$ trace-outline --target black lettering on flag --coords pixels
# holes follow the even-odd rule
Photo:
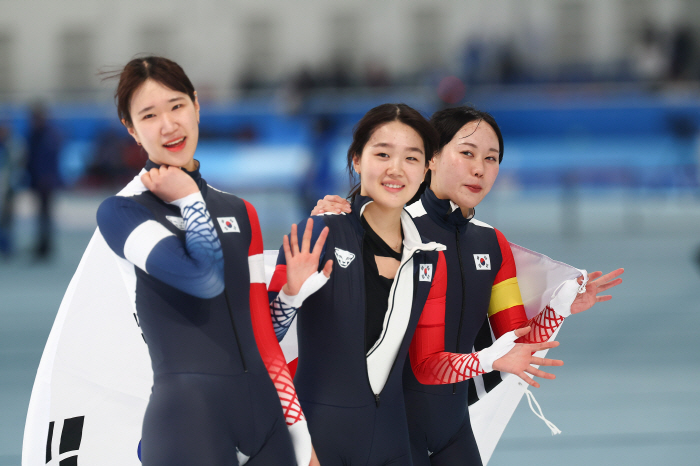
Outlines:
[[[67,458],[59,462],[59,466],[75,466],[79,465],[77,460],[78,456],[76,455]]]
[[[475,339],[474,348],[476,351],[480,351],[492,345],[494,340],[493,339],[490,326],[488,319],[486,319],[482,325]],[[502,380],[500,372],[496,371],[493,371],[489,373],[483,374],[482,378],[484,383],[484,388],[487,393],[497,386]]]
[[[52,451],[52,442],[54,427],[54,423],[52,420],[49,424],[49,427],[46,448],[46,463],[48,463],[52,458],[51,449]]]
[[[468,405],[471,405],[479,401],[475,385],[473,378],[468,380]]]
[[[484,383],[484,387],[487,393],[496,387],[502,380],[501,375],[499,371],[491,371],[493,372],[486,373],[482,375]]]
[[[70,451],[78,450],[81,442],[84,420],[84,416],[80,416],[64,420],[64,423],[59,448],[59,453],[64,453]],[[61,461],[60,465],[63,465],[63,461]],[[76,463],[77,465],[77,458]]]

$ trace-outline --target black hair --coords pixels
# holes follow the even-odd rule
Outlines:
[[[375,107],[368,111],[356,125],[353,131],[353,140],[347,152],[347,168],[350,178],[354,180],[353,169],[353,161],[355,157],[360,157],[365,146],[374,132],[380,125],[394,121],[399,121],[414,129],[423,140],[426,168],[436,149],[438,142],[438,135],[427,119],[416,110],[405,104],[393,104],[387,103]],[[360,192],[362,182],[358,182],[351,190],[349,197],[353,200]]]
[[[473,121],[483,121],[489,124],[496,133],[499,144],[499,164],[503,161],[504,145],[501,131],[494,117],[490,114],[470,106],[459,106],[440,110],[434,113],[431,117],[430,122],[437,132],[439,140],[435,153],[436,156],[454,137],[459,130],[465,125]],[[429,170],[417,194],[410,202],[415,202],[431,183],[431,173]]]
[[[131,98],[138,88],[148,79],[155,81],[170,89],[187,94],[194,103],[195,99],[195,91],[194,87],[182,68],[177,63],[164,57],[154,56],[144,56],[146,57],[135,58],[125,65],[123,69],[116,73],[107,74],[104,79],[119,77],[119,83],[114,97],[117,104],[118,116],[125,126],[132,127],[133,123],[130,112]]]

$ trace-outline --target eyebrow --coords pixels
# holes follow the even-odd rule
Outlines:
[[[467,145],[472,147],[476,149],[478,148],[475,144],[468,142],[464,141],[466,142],[461,142],[457,144],[460,145]],[[495,152],[499,153],[499,150],[495,148],[490,148],[489,151]]]
[[[370,146],[373,148],[380,147],[393,148],[395,147],[393,144],[381,142]],[[409,147],[408,150],[411,151],[419,152],[419,153],[423,154],[423,150],[419,148],[415,147]]]
[[[155,106],[150,106],[148,107],[147,107],[138,112],[137,115],[139,115],[143,113],[151,110],[155,108]],[[168,103],[172,103],[176,101],[182,100],[185,98],[181,96],[178,96],[168,100]]]

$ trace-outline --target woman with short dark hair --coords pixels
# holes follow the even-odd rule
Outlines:
[[[154,376],[152,392],[143,421],[141,456],[145,466],[198,465],[308,465],[313,453],[306,425],[284,357],[272,330],[264,278],[263,245],[257,214],[253,206],[244,200],[208,186],[200,174],[199,162],[194,158],[198,140],[200,107],[194,87],[180,66],[164,57],[147,57],[131,60],[121,72],[115,97],[120,118],[129,133],[149,156],[144,170],[118,194],[103,201],[97,213],[98,228],[112,251],[120,258],[133,286],[132,294],[151,360]],[[294,260],[288,270],[294,274]]]

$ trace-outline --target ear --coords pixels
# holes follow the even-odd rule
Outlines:
[[[121,121],[123,125],[127,128],[128,133],[132,136],[138,145],[141,145],[141,143],[137,133],[136,132],[133,126],[133,125],[126,124],[128,123],[123,119]]]
[[[199,125],[200,119],[200,105],[198,101],[197,93],[195,90],[194,95],[195,99],[194,100],[194,107],[196,112],[197,122]]]
[[[353,155],[353,167],[355,171],[359,176],[360,174],[360,156],[359,158],[356,154],[354,157]]]
[[[436,158],[440,155],[439,152],[435,152],[429,162],[428,168],[432,170],[435,170],[437,162]]]

